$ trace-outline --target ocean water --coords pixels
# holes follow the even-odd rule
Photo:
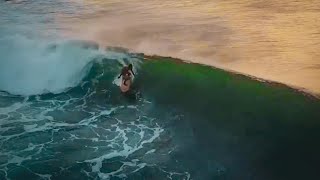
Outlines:
[[[48,1],[32,0],[0,2],[0,179],[52,179],[200,179],[315,179],[319,177],[320,145],[320,100],[314,96],[319,92],[318,48],[319,44],[319,3],[315,1],[241,1],[146,1],[103,1],[93,0],[72,1],[62,0]],[[122,66],[132,62],[136,75],[132,91],[125,95],[120,93],[118,75]],[[261,78],[257,79],[204,65],[211,65]],[[188,63],[182,60],[162,56],[171,56],[198,63]],[[264,80],[280,81],[284,84]],[[310,90],[313,94],[303,93]],[[295,90],[291,86],[300,87]]]

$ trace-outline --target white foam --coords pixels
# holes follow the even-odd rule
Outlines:
[[[155,149],[150,150],[146,144],[153,143],[160,135],[164,130],[158,124],[153,122],[153,119],[146,116],[140,116],[150,120],[150,123],[146,124],[138,118],[128,122],[125,117],[117,115],[122,113],[122,110],[138,111],[142,110],[139,104],[126,106],[118,106],[106,107],[102,105],[96,104],[90,107],[87,103],[90,98],[95,95],[96,91],[92,90],[87,92],[84,96],[75,98],[68,95],[67,99],[54,98],[48,99],[37,96],[34,100],[27,97],[22,101],[19,97],[19,101],[6,108],[0,108],[1,112],[9,117],[0,121],[0,125],[6,124],[10,127],[19,129],[21,127],[15,127],[16,122],[22,125],[24,132],[18,131],[13,134],[9,134],[0,135],[3,144],[7,142],[13,144],[16,139],[25,144],[17,151],[12,151],[8,148],[3,150],[8,158],[7,163],[3,165],[3,171],[7,172],[6,168],[10,163],[17,164],[23,164],[30,159],[36,161],[43,156],[46,157],[47,147],[51,145],[57,146],[59,143],[80,142],[85,142],[90,141],[90,144],[84,144],[87,150],[72,153],[65,158],[71,163],[77,162],[82,163],[87,163],[91,165],[91,171],[81,171],[88,176],[92,175],[100,177],[100,179],[108,179],[112,177],[126,178],[128,174],[137,172],[149,164],[139,159],[130,160],[128,157],[146,147],[147,154],[157,155]],[[122,165],[112,172],[107,173],[101,172],[105,161],[114,157],[122,159]],[[84,112],[89,113],[77,121],[68,121],[68,115],[65,120],[63,116],[72,113],[78,113]],[[19,137],[40,136],[35,139],[47,136],[50,133],[45,142],[39,142],[32,138],[24,141]],[[37,174],[30,169],[31,172],[43,179],[50,179],[52,174]],[[67,134],[60,138],[60,132]],[[117,121],[107,122],[109,118]],[[8,128],[2,130],[8,131]]]
[[[147,152],[145,153],[148,154],[153,153],[157,150],[153,149],[151,150],[150,150]]]
[[[31,156],[25,157],[13,156],[13,158],[11,158],[8,162],[8,164],[12,164],[10,163],[15,164],[21,165],[22,162],[26,160],[30,160],[31,158]]]
[[[134,124],[136,127],[140,129],[140,132],[145,132],[145,130],[151,130],[152,132],[151,137],[143,141],[144,137],[144,133],[138,133],[140,134],[140,138],[141,139],[136,142],[134,147],[131,146],[127,144],[129,137],[127,136],[127,132],[132,132],[130,128],[121,129],[119,125],[118,127],[119,122],[120,124],[123,123],[119,120],[118,119],[118,123],[114,125],[116,127],[116,131],[119,135],[113,139],[113,141],[118,138],[122,139],[121,140],[121,145],[123,149],[119,151],[113,151],[96,158],[90,160],[86,160],[84,161],[92,164],[92,172],[97,173],[101,179],[107,179],[117,174],[118,173],[123,171],[124,166],[133,166],[138,168],[133,171],[135,172],[141,169],[146,166],[146,163],[142,163],[138,164],[138,161],[133,160],[132,162],[124,162],[124,163],[120,168],[115,171],[108,173],[103,173],[99,170],[102,168],[102,162],[107,159],[110,159],[116,157],[127,157],[140,149],[142,149],[144,144],[148,143],[152,143],[155,139],[159,137],[161,132],[164,130],[159,127],[155,127],[153,128],[140,124]],[[124,174],[118,174],[117,176],[122,178]],[[153,150],[150,150],[149,153],[154,152]]]
[[[62,43],[58,46],[49,48],[49,44],[43,41],[36,39],[31,39],[17,35],[0,39],[0,52],[1,56],[0,63],[0,89],[8,92],[12,94],[23,95],[29,95],[40,94],[48,92],[57,93],[61,92],[67,88],[77,85],[87,73],[91,66],[91,62],[96,54],[96,52],[89,49],[85,49],[70,43]]]
[[[31,125],[24,125],[24,130],[27,131],[31,131],[29,130],[33,129],[37,127],[37,124],[33,124]]]

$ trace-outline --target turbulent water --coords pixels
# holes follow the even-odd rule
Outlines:
[[[271,1],[180,1],[107,1],[28,0],[24,1],[0,1],[0,179],[182,179],[317,179],[320,145],[320,102],[316,98],[276,83],[266,83],[198,64],[189,64],[176,59],[138,54],[143,53],[177,57],[205,64],[213,65],[303,88],[316,93],[320,91],[318,79],[320,74],[317,62],[319,42],[319,3],[315,1],[285,1],[281,2]],[[136,75],[131,93],[124,95],[120,93],[118,74],[122,66],[132,62]]]

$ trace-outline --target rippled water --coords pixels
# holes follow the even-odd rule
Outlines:
[[[19,69],[24,76],[16,75],[13,66],[19,67],[19,62],[16,61],[12,64],[1,61],[5,67],[13,70],[10,77],[5,76],[0,79],[1,88],[6,87],[8,92],[25,95],[24,96],[14,95],[1,91],[0,98],[0,179],[104,179],[143,178],[148,177],[150,173],[163,179],[173,178],[190,179],[190,174],[186,168],[178,164],[174,158],[170,158],[171,152],[175,150],[177,140],[171,132],[170,127],[179,120],[179,114],[159,109],[151,102],[135,93],[130,96],[124,96],[119,93],[116,76],[121,67],[120,65],[129,59],[134,64],[135,70],[139,70],[139,58],[124,53],[108,52],[104,51],[99,53],[95,50],[82,48],[73,43],[67,43],[54,46],[45,46],[49,49],[20,47],[13,46],[15,50],[27,50],[33,56],[21,62],[23,67],[30,70]],[[38,56],[34,54],[34,48],[44,55],[42,61],[37,61]],[[91,55],[94,51],[96,56],[90,56],[89,60],[79,58],[79,54]],[[52,68],[48,68],[40,62],[53,63],[48,65]],[[70,65],[66,64],[58,59],[73,63]],[[10,56],[5,56],[10,60],[17,60]],[[29,45],[34,45],[33,41],[27,41]],[[71,62],[72,58],[79,62]],[[0,71],[5,75],[9,73]],[[10,50],[10,46],[4,46]],[[70,82],[76,83],[70,86]]]

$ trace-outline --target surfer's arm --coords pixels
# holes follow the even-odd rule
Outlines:
[[[119,78],[125,74],[125,70],[126,69],[122,68],[121,73],[118,77]]]
[[[124,75],[123,71],[121,71],[121,74],[117,77],[119,78]]]
[[[134,70],[130,70],[131,73],[135,76],[134,72],[132,71]]]
[[[120,75],[117,77],[119,78],[124,74],[123,71],[124,73],[124,68],[122,68],[121,71]]]

